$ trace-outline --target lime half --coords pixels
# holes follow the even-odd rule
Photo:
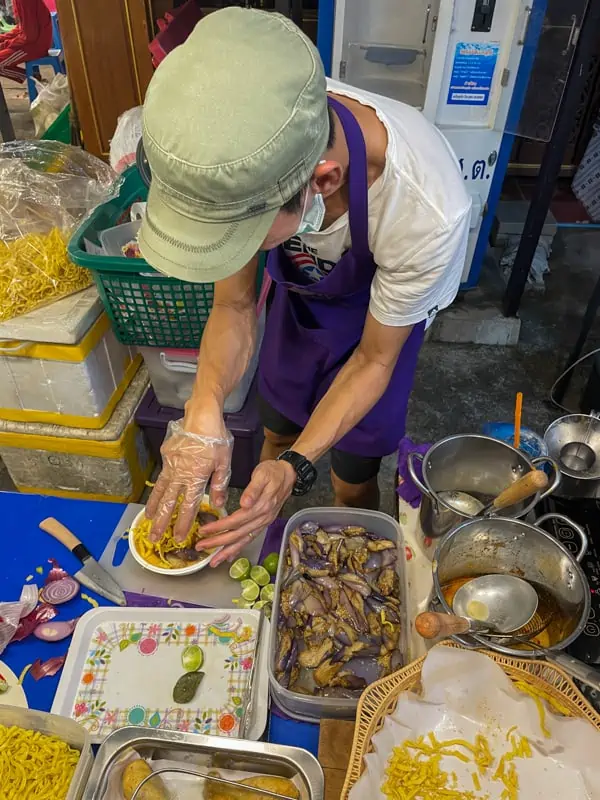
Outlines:
[[[231,566],[229,572],[229,576],[236,581],[242,581],[250,577],[251,569],[250,561],[246,558],[238,558]]]
[[[253,566],[250,571],[250,577],[258,586],[263,587],[270,583],[270,579],[271,577],[268,571],[262,566]]]
[[[272,608],[272,603],[262,600],[260,600],[253,605],[253,610],[263,610],[265,616],[269,619],[271,618]]]
[[[279,553],[273,552],[266,556],[262,563],[262,565],[271,576],[275,576],[277,572],[279,561]]]
[[[266,603],[272,603],[274,598],[275,590],[275,584],[268,584],[261,589],[260,596],[260,600]]]
[[[255,605],[253,601],[249,601],[241,598],[234,598],[232,601],[233,604],[242,609],[252,609]]]
[[[250,579],[246,579],[241,582],[241,595],[243,599],[250,602],[254,602],[258,600],[260,593],[260,587],[255,581]]]
[[[197,645],[189,645],[183,650],[181,659],[183,668],[187,672],[196,672],[202,668],[204,661],[204,654],[202,649]]]

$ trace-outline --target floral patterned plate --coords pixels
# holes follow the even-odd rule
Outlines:
[[[252,610],[159,608],[104,608],[88,611],[77,624],[51,712],[76,720],[89,731],[93,743],[100,744],[112,731],[130,725],[238,738],[256,649],[256,638],[259,614]],[[269,638],[265,619],[253,682],[252,716],[246,738],[258,740],[266,727],[268,701],[267,650]],[[176,681],[185,671],[182,665],[182,653],[189,645],[198,645],[204,653],[203,679],[193,701],[184,705],[175,703],[172,694]]]

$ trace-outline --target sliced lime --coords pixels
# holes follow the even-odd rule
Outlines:
[[[261,587],[263,587],[270,583],[270,573],[262,566],[253,566],[250,572],[250,576],[253,581]]]
[[[183,650],[181,658],[183,668],[187,672],[195,672],[201,669],[204,662],[204,653],[200,646],[196,645],[189,645]]]
[[[241,595],[243,599],[249,601],[254,602],[259,599],[260,591],[260,587],[255,581],[250,579],[246,579],[241,582]]]
[[[251,567],[250,561],[246,558],[238,558],[231,566],[229,572],[229,576],[236,581],[242,581],[250,577]]]
[[[260,596],[260,600],[267,603],[272,603],[274,599],[275,589],[275,584],[268,584],[261,589]]]
[[[254,606],[254,602],[246,600],[242,598],[233,598],[232,603],[242,609],[252,609]]]
[[[271,576],[275,576],[277,572],[279,561],[279,553],[273,552],[266,556],[262,563],[262,565]]]
[[[265,616],[269,619],[271,618],[272,608],[272,603],[262,600],[258,600],[253,606],[253,610],[263,610]]]

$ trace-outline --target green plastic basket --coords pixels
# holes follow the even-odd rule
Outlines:
[[[132,166],[124,174],[119,197],[97,208],[82,224],[71,238],[68,248],[69,255],[73,262],[92,271],[101,299],[112,322],[115,334],[122,343],[129,345],[186,348],[198,348],[202,333],[212,307],[214,295],[214,284],[185,282],[165,276],[155,270],[143,259],[104,256],[93,252],[95,247],[100,247],[99,232],[129,220],[129,210],[132,203],[147,200],[147,190],[136,167]],[[262,281],[264,263],[261,262],[257,278],[257,293]]]

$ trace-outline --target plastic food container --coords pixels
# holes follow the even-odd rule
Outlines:
[[[277,705],[289,716],[303,721],[312,722],[321,718],[355,718],[359,698],[337,698],[315,697],[294,692],[281,686],[275,677],[274,662],[277,648],[278,630],[276,622],[279,616],[280,591],[285,569],[285,558],[291,533],[304,522],[313,521],[321,525],[361,526],[381,537],[397,542],[399,554],[397,562],[397,569],[400,581],[400,591],[402,632],[399,648],[403,656],[405,665],[409,660],[409,648],[404,538],[398,523],[389,516],[378,511],[339,508],[314,508],[301,511],[290,518],[285,528],[282,541],[273,607],[272,620],[276,623],[271,625],[269,648],[268,671],[272,695]]]
[[[192,392],[196,378],[198,350],[148,347],[138,347],[149,372],[150,380],[159,404],[164,407],[183,409]],[[226,399],[224,405],[224,412],[228,414],[238,414],[243,407],[245,402],[257,369],[259,353],[264,333],[265,323],[265,314],[264,309],[257,321],[256,347],[252,358],[245,373],[237,387]]]
[[[124,257],[123,248],[131,242],[136,242],[139,229],[141,225],[141,220],[136,220],[112,227],[100,232],[99,235],[100,242],[107,256],[114,257]]]
[[[33,710],[17,708],[10,706],[0,706],[0,725],[8,727],[17,726],[24,729],[36,731],[46,735],[58,737],[72,747],[80,751],[81,756],[74,773],[67,795],[66,800],[78,800],[82,798],[93,763],[93,757],[88,733],[78,722],[60,716]],[[23,793],[23,800],[28,800]],[[3,796],[0,787],[0,797]]]

